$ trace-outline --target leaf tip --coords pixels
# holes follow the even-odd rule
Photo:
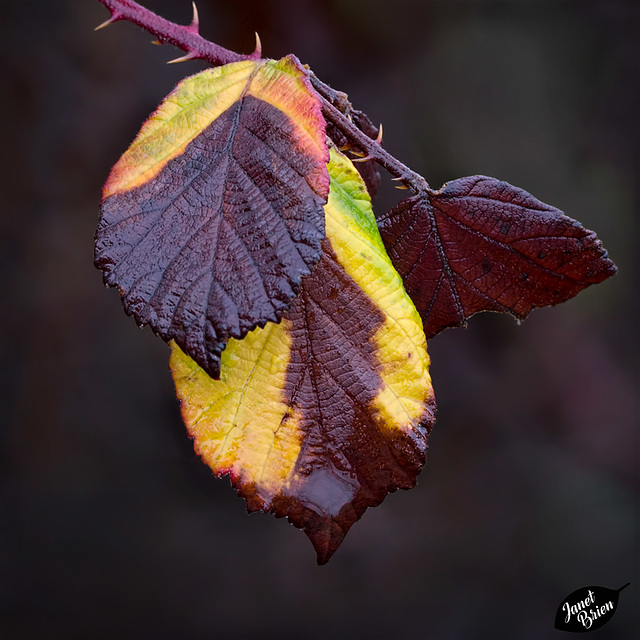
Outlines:
[[[344,539],[345,533],[336,521],[330,520],[317,528],[308,528],[303,529],[313,546],[316,552],[316,561],[318,566],[322,566],[327,564]]]
[[[327,564],[333,553],[333,552],[328,553],[324,554],[317,550],[317,565],[319,566],[323,566]]]

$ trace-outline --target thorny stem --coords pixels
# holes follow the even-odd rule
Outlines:
[[[197,15],[194,10],[194,20],[191,25],[187,26],[178,25],[161,17],[132,0],[98,0],[110,10],[111,18],[104,23],[100,27],[122,20],[131,22],[143,28],[158,38],[160,42],[172,45],[188,53],[186,59],[202,59],[216,66],[251,59],[259,59],[261,54],[258,49],[249,55],[238,54],[213,43],[200,36],[198,30]]]
[[[121,20],[129,21],[143,28],[158,38],[161,43],[170,44],[186,52],[185,56],[176,60],[200,59],[217,66],[244,60],[261,59],[261,51],[258,43],[254,52],[248,55],[239,54],[208,41],[199,35],[197,12],[194,5],[194,19],[189,26],[178,25],[161,17],[132,0],[99,0],[111,13],[111,18],[101,25],[100,28]],[[423,177],[409,168],[384,149],[379,142],[370,137],[355,125],[350,115],[355,112],[346,93],[334,89],[322,81],[309,69],[309,79],[321,99],[324,118],[344,133],[352,147],[366,153],[366,159],[376,162],[394,176],[397,180],[417,194],[421,194],[429,191],[429,185]]]
[[[363,133],[352,121],[349,117],[327,99],[324,95],[320,94],[322,101],[322,108],[325,118],[339,128],[352,144],[366,153],[366,157],[376,162],[390,173],[397,179],[416,193],[422,193],[429,190],[429,185],[423,177],[409,168],[388,152],[375,140]]]

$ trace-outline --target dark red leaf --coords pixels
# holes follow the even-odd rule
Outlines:
[[[600,282],[614,274],[617,270],[596,235],[557,209],[541,202],[528,193],[507,183],[486,176],[472,176],[448,182],[440,191],[432,191],[404,200],[378,220],[380,231],[391,260],[403,279],[406,290],[422,316],[426,335],[430,337],[448,327],[463,325],[470,316],[481,311],[507,312],[522,319],[535,307],[554,305],[567,300],[589,285]]]

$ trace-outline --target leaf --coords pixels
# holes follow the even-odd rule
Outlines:
[[[563,600],[557,611],[554,625],[556,629],[571,632],[583,632],[592,631],[602,626],[612,618],[616,611],[620,592],[631,583],[627,583],[617,590],[596,586],[584,587],[573,592]]]
[[[213,380],[174,344],[170,363],[184,419],[197,451],[218,476],[230,474],[233,485],[246,500],[248,509],[270,511],[304,530],[317,550],[319,564],[326,562],[367,507],[378,505],[391,490],[412,488],[425,459],[427,433],[433,422],[435,407],[428,369],[429,361],[420,319],[382,245],[365,187],[349,160],[332,150],[330,166],[331,188],[326,210],[327,237],[323,242],[323,256],[311,275],[303,278],[301,291],[280,323],[254,330],[242,340],[231,340],[223,353],[220,380]]]
[[[324,210],[329,185],[324,123],[320,103],[297,59],[290,55],[282,60],[244,61],[205,71],[182,81],[143,126],[135,141],[113,168],[105,186],[95,246],[95,264],[104,271],[105,284],[119,287],[125,309],[140,325],[147,324],[166,341],[174,340],[215,378],[219,375],[219,357],[229,337],[241,338],[257,326],[280,319],[298,290],[302,276],[309,273],[321,256],[321,242],[324,235]]]
[[[517,318],[524,318],[535,307],[558,304],[574,296],[590,284],[598,283],[616,273],[616,268],[594,232],[587,230],[557,209],[541,202],[525,191],[489,177],[474,176],[447,182],[442,189],[405,199],[378,220],[381,235],[392,262],[402,277],[407,291],[422,316],[427,339],[446,328],[464,324],[469,317],[481,311],[509,312]]]

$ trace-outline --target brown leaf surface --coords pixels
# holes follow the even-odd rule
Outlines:
[[[280,319],[297,293],[303,275],[309,273],[320,257],[324,226],[324,208],[329,186],[324,122],[318,99],[295,57],[287,57],[280,61],[244,61],[205,71],[182,81],[145,124],[135,141],[114,167],[105,186],[95,249],[95,263],[103,271],[106,284],[119,287],[126,312],[142,325],[147,324],[165,340],[174,340],[215,378],[219,375],[219,356],[230,337],[240,338],[256,327]]]
[[[598,283],[613,275],[617,270],[595,233],[586,229],[554,207],[541,202],[523,190],[501,181],[486,176],[473,176],[447,182],[442,189],[405,199],[378,220],[382,239],[393,263],[403,279],[405,288],[422,317],[427,339],[446,328],[464,325],[469,316],[482,311],[506,312],[523,319],[533,308],[561,303],[591,284]]]

